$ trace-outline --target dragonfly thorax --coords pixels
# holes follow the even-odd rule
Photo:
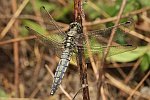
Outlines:
[[[80,24],[76,22],[72,22],[69,27],[68,31],[76,31],[79,35],[81,33],[82,29],[82,28],[81,24]]]

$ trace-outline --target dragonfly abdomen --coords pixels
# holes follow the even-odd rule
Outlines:
[[[73,22],[75,23],[72,23],[70,27],[68,33],[67,31],[67,36],[63,44],[64,44],[64,52],[63,52],[58,65],[55,73],[54,79],[52,85],[51,91],[50,94],[53,95],[58,88],[58,87],[60,84],[65,72],[70,61],[70,58],[71,54],[73,51],[75,47],[75,43],[76,45],[75,41],[76,37],[79,37],[77,33],[80,29],[81,30],[82,29],[78,27],[80,27],[77,22]]]
[[[69,49],[66,49],[62,54],[62,55],[58,64],[55,74],[54,79],[52,85],[50,94],[53,95],[58,88],[58,87],[60,84],[66,70],[69,63],[71,54],[70,53]]]

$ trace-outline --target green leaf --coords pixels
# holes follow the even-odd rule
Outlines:
[[[116,61],[117,62],[130,62],[135,60],[144,55],[145,53],[150,52],[150,47],[148,46],[141,46],[143,47],[138,47],[138,48],[132,51],[127,52],[120,54],[109,57],[107,60],[110,60],[110,58]]]
[[[6,93],[2,90],[0,88],[0,97],[6,97],[7,98],[8,97]]]
[[[56,5],[52,3],[45,2],[40,0],[36,0],[37,9],[38,7],[40,11],[41,6],[44,6],[45,7],[47,11],[51,11],[56,8]]]
[[[45,30],[40,27],[42,26],[40,26],[35,22],[27,20],[23,20],[23,21],[26,27],[27,26],[28,26],[33,29],[40,33],[45,33],[46,31]]]
[[[140,67],[143,72],[147,71],[150,67],[150,56],[148,54],[144,54],[142,58],[142,60],[140,64]]]
[[[145,6],[149,7],[150,5],[149,0],[139,0],[139,4],[140,2],[141,6],[145,7],[143,6],[147,7]]]

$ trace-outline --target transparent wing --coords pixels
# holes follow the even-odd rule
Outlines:
[[[136,49],[136,46],[128,45],[119,45],[117,46],[110,46],[110,47],[107,57],[118,54],[122,53]],[[97,46],[95,47],[90,47],[90,49],[89,49],[92,53],[93,55],[97,54],[101,56],[100,57],[101,59],[103,55],[106,48],[106,46]],[[84,48],[85,58],[88,59],[89,55],[88,54],[88,50],[86,47]]]
[[[58,37],[53,35],[47,36],[39,33],[27,26],[26,27],[26,28],[30,33],[34,35],[40,40],[54,52],[54,54],[60,58],[61,55],[64,49],[63,43],[61,41],[63,40],[56,38],[59,39],[54,41],[53,37]]]
[[[28,27],[26,27],[28,31],[29,30],[30,33],[33,34],[39,39],[54,52],[56,56],[60,57],[64,49],[63,46],[63,42],[66,36],[66,33],[62,31],[60,26],[57,25],[55,21],[48,12],[43,5],[40,9],[44,23],[45,27],[46,25],[46,31],[50,34],[41,34],[32,29]]]
[[[85,34],[85,38],[87,35],[90,51],[93,55],[95,54],[99,54],[101,58],[106,48],[106,46],[108,43],[108,41],[110,37],[112,30],[115,26],[107,28],[103,30],[101,30],[87,31]],[[121,37],[125,35],[129,32],[129,30],[125,28],[129,28],[127,27],[134,25],[130,22],[124,22],[126,23],[119,24],[116,29],[116,34],[115,34],[113,42],[111,46],[110,47],[109,52],[107,56],[107,57],[118,54],[129,51],[136,49],[136,47],[131,45],[121,45],[116,43],[117,40]],[[85,41],[84,50],[86,58],[90,57],[88,55],[88,50],[86,46],[87,41],[85,40],[87,39],[83,38]]]
[[[89,37],[89,39],[93,39],[94,38],[95,39],[96,38],[99,42],[100,43],[103,45],[106,45],[107,44],[111,34],[112,30],[115,26],[107,28],[106,28],[102,30],[87,31],[85,35]],[[125,35],[131,30],[127,29],[128,27],[133,26],[133,23],[129,21],[128,22],[122,23],[115,27],[118,27],[116,29],[116,33],[114,37],[113,42],[117,41],[119,38]]]
[[[41,13],[44,23],[44,24],[46,27],[47,32],[49,32],[51,34],[55,34],[60,35],[58,36],[62,38],[66,37],[66,33],[62,31],[62,27],[58,26],[55,21],[49,13],[45,8],[43,5],[40,9]],[[54,41],[55,39],[56,38],[58,37],[54,37]]]

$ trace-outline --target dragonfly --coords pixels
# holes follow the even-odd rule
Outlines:
[[[39,33],[33,29],[27,26],[26,27],[26,28],[30,33],[34,35],[40,40],[47,46],[51,49],[56,56],[60,58],[60,60],[57,66],[52,84],[51,89],[50,95],[54,95],[54,94],[58,88],[61,83],[62,79],[70,61],[73,54],[76,54],[78,51],[78,46],[83,46],[83,49],[85,53],[85,55],[88,59],[88,54],[87,52],[88,50],[86,46],[87,40],[86,42],[85,36],[88,36],[89,40],[90,48],[89,50],[94,54],[96,54],[97,53],[102,55],[103,54],[105,49],[106,49],[106,45],[110,36],[111,32],[114,27],[115,26],[111,27],[101,30],[98,30],[88,31],[84,33],[82,33],[82,29],[83,29],[82,25],[77,22],[73,22],[70,24],[67,32],[65,32],[61,29],[63,28],[59,26],[49,13],[43,5],[40,9],[43,20],[46,27],[46,31],[49,33],[48,35]],[[120,45],[114,44],[116,45],[111,45],[110,48],[108,55],[109,56],[110,56],[122,53],[128,51],[134,50],[137,47],[130,45]],[[118,28],[122,26],[125,27],[126,27],[126,25],[130,24],[130,22],[127,22],[120,24],[117,26],[117,32],[114,38],[114,42],[115,41],[120,37],[124,35],[122,33],[126,34],[127,33],[126,30]],[[81,45],[79,42],[78,42],[80,38],[81,39],[84,41]]]

